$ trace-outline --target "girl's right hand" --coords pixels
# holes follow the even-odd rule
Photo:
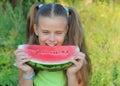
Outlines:
[[[30,61],[30,59],[31,57],[21,50],[19,49],[15,51],[15,57],[16,59],[15,60],[17,68],[18,68],[22,71],[23,71],[24,74],[29,75],[33,73],[34,72],[33,68],[26,64],[26,62]]]

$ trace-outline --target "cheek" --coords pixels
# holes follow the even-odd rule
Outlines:
[[[57,37],[57,39],[59,43],[63,43],[65,38],[65,36],[60,36],[62,37]]]
[[[45,42],[48,38],[48,36],[39,34],[38,36],[39,40],[39,42],[41,45],[45,45]]]

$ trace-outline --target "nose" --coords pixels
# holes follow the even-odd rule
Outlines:
[[[49,39],[52,43],[53,42],[55,41],[55,34],[50,34]]]

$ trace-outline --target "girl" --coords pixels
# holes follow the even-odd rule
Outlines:
[[[27,18],[27,30],[26,28],[27,36],[27,43],[30,44],[34,44],[50,46],[69,45],[74,45],[79,46],[80,50],[80,51],[74,58],[74,59],[70,61],[74,64],[65,71],[57,71],[53,72],[45,71],[35,71],[33,68],[25,63],[29,61],[30,56],[29,56],[24,52],[19,49],[15,51],[16,59],[16,64],[19,70],[19,86],[87,86],[88,84],[89,77],[91,73],[91,64],[90,59],[87,54],[85,46],[83,34],[83,30],[81,24],[78,14],[72,7],[64,8],[62,5],[58,4],[45,4],[43,5],[39,3],[35,3],[31,8]],[[34,76],[35,74],[35,78]]]

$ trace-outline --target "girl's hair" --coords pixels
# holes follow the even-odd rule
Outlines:
[[[26,30],[27,34],[26,35],[27,39],[27,43],[32,44],[39,44],[38,39],[39,38],[35,35],[33,27],[35,23],[37,26],[40,18],[41,17],[49,17],[60,16],[65,17],[67,22],[68,22],[68,30],[67,34],[65,38],[64,44],[75,45],[79,47],[81,52],[85,53],[86,57],[85,57],[87,64],[84,64],[84,65],[81,70],[83,72],[78,72],[77,74],[79,82],[82,80],[84,82],[84,86],[87,86],[89,77],[91,74],[91,62],[89,57],[87,53],[86,47],[85,45],[84,34],[79,15],[78,14],[72,7],[67,7],[68,10],[65,9],[62,5],[58,4],[44,4],[43,6],[39,7],[40,3],[35,3],[31,8],[28,14],[27,19],[27,26]]]

